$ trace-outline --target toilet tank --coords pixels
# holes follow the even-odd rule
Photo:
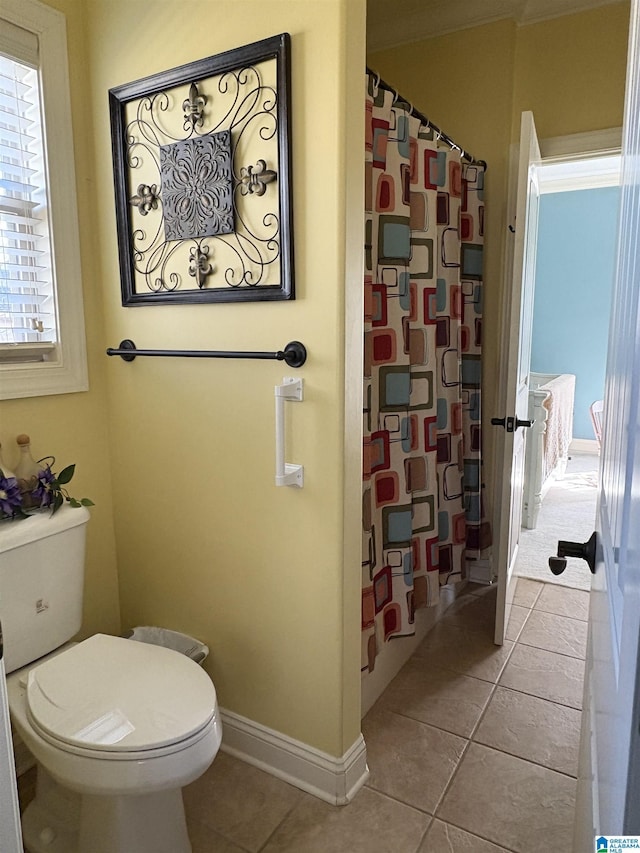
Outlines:
[[[86,524],[90,516],[86,507],[73,508],[65,504],[53,517],[49,511],[38,512],[26,519],[0,522],[0,618],[3,632],[5,668],[8,673],[25,665],[56,649],[74,636],[80,629],[82,617]]]

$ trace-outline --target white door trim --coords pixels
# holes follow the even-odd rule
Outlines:
[[[16,782],[14,759],[12,744],[6,688],[4,661],[0,655],[0,852],[5,853],[23,853],[19,807]],[[1,627],[0,629],[0,646],[1,644]]]
[[[601,130],[540,139],[540,145],[541,155],[543,160],[565,157],[572,157],[620,152],[622,144],[622,127]]]

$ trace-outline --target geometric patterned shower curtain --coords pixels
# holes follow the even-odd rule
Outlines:
[[[413,634],[416,609],[438,604],[441,585],[465,579],[468,561],[477,558],[490,543],[490,528],[485,519],[482,502],[480,402],[484,209],[484,167],[462,163],[459,152],[440,142],[400,98],[379,86],[368,74],[366,110],[366,183],[363,518],[362,667],[371,671],[382,641]]]

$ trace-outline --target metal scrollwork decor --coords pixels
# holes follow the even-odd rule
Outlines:
[[[279,300],[294,298],[290,132],[290,37],[286,33],[114,88],[109,91],[118,238],[123,305]]]

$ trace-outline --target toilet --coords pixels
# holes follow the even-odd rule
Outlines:
[[[22,815],[24,844],[29,853],[191,853],[182,800],[182,787],[197,779],[211,764],[221,744],[222,729],[215,688],[205,671],[188,657],[170,649],[99,633],[79,643],[69,642],[81,626],[87,509],[64,506],[52,517],[48,511],[0,525],[0,618],[3,628],[9,704],[12,725],[37,762],[36,796]]]

